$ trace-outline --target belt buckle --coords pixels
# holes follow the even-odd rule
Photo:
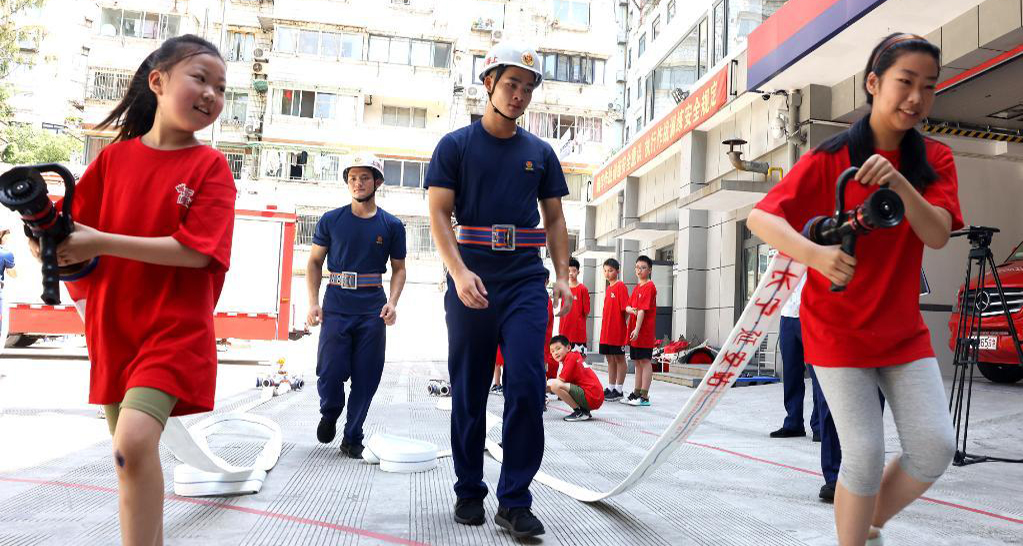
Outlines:
[[[494,224],[491,228],[491,249],[497,251],[514,251],[516,248],[516,226],[512,224]]]
[[[354,290],[358,288],[357,283],[357,272],[342,271],[340,274],[340,288],[347,290]]]

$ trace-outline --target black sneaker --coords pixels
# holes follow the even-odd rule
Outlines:
[[[454,519],[458,524],[479,526],[485,524],[485,512],[483,499],[474,499],[466,498],[464,499],[458,499],[455,504],[454,511]]]
[[[497,525],[507,530],[516,538],[525,538],[543,535],[545,531],[543,524],[532,514],[530,509],[525,507],[507,508],[502,507],[498,510],[494,520]]]
[[[605,388],[604,390],[604,394],[605,400],[612,396],[612,390],[608,388]]]
[[[563,417],[563,420],[569,422],[586,421],[591,419],[591,413],[581,408],[578,408],[570,414]]]
[[[361,443],[357,444],[352,444],[343,440],[340,445],[340,452],[349,457],[355,459],[363,459],[363,455],[364,447]]]
[[[336,437],[336,420],[332,420],[322,417],[318,425],[316,433],[318,441],[325,444],[330,443]]]
[[[612,389],[609,394],[605,396],[605,401],[618,401],[623,398],[623,394],[616,390]]]
[[[772,438],[783,438],[806,437],[805,430],[799,429],[789,429],[781,428],[777,430],[772,432],[768,435]]]
[[[836,485],[835,483],[825,483],[821,488],[819,492],[819,497],[823,500],[828,503],[833,503],[835,495]]]

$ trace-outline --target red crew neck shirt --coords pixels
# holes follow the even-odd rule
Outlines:
[[[222,153],[202,145],[171,151],[155,150],[134,139],[108,145],[91,164],[76,187],[73,206],[75,220],[104,232],[143,237],[171,237],[186,246],[212,258],[206,268],[160,266],[112,256],[102,256],[96,269],[81,281],[68,284],[77,299],[86,298],[85,332],[91,365],[89,403],[108,404],[121,402],[128,388],[153,387],[179,399],[171,415],[182,415],[213,410],[217,365],[213,315],[230,262],[236,192],[233,176]]]
[[[802,295],[800,317],[807,363],[818,366],[869,368],[903,364],[934,355],[929,331],[922,319],[919,304],[919,282],[924,245],[905,218],[900,225],[889,229],[879,229],[857,239],[856,252],[857,266],[852,280],[844,292],[830,293],[830,280],[811,268]],[[848,150],[844,148],[835,153],[813,152],[804,155],[780,184],[768,193],[756,208],[783,218],[800,233],[808,221],[816,216],[833,214],[837,178],[850,164]],[[927,159],[939,177],[921,194],[926,201],[948,211],[952,218],[952,230],[959,229],[964,226],[959,204],[957,177],[951,149],[935,140],[925,139]],[[878,188],[850,181],[846,189],[846,210],[857,206]],[[900,151],[876,151],[898,168]]]

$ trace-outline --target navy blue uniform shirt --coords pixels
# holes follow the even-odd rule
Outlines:
[[[385,273],[388,259],[404,260],[406,256],[406,238],[404,226],[399,219],[378,207],[376,213],[372,218],[364,219],[353,214],[350,205],[327,212],[318,221],[312,243],[327,248],[327,264],[329,271],[337,273],[349,271],[365,274]],[[328,285],[322,308],[325,313],[356,314],[379,314],[387,300],[383,287],[346,290],[334,285]]]
[[[502,139],[489,134],[478,121],[444,136],[435,149],[425,180],[425,186],[449,188],[455,191],[455,215],[458,225],[487,227],[497,224],[511,224],[521,228],[535,228],[541,223],[537,200],[564,196],[569,193],[560,162],[550,145],[520,127],[512,138]],[[459,245],[461,256],[467,267],[486,281],[505,281],[545,272],[537,248],[521,248],[513,252],[494,251],[487,247],[475,245]]]

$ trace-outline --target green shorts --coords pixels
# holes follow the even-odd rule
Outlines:
[[[590,411],[590,407],[588,402],[585,396],[585,391],[579,386],[574,384],[570,384],[569,392],[572,397],[581,408],[586,411]]]
[[[127,390],[122,402],[113,404],[107,404],[103,406],[107,421],[109,430],[113,437],[120,411],[124,408],[128,408],[146,413],[161,423],[161,427],[164,427],[178,399],[177,398],[157,389],[148,387],[134,387]]]

